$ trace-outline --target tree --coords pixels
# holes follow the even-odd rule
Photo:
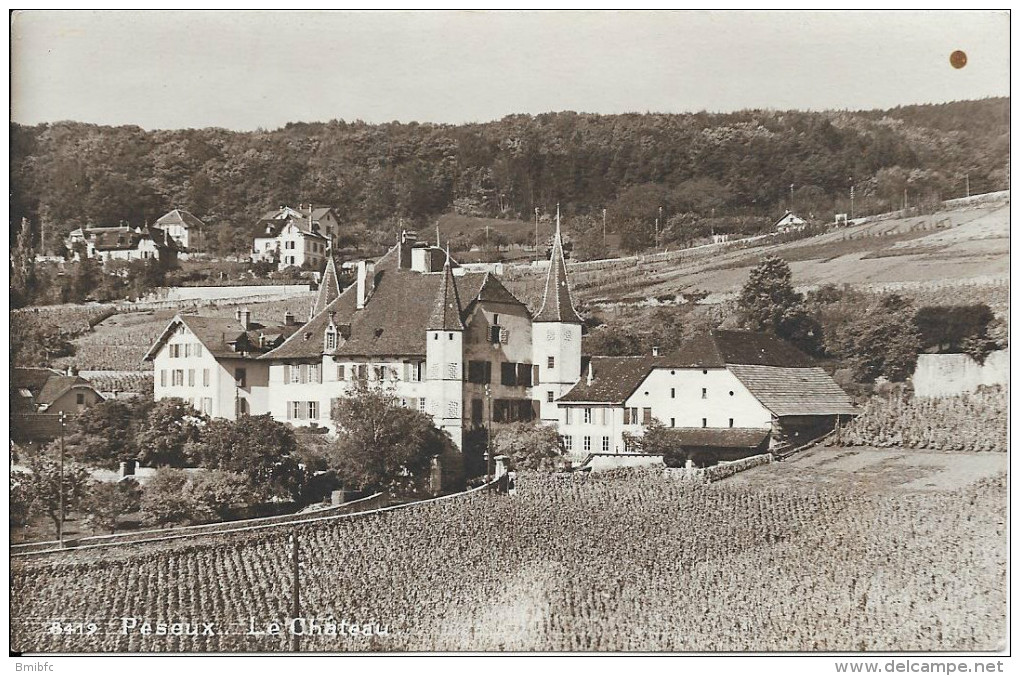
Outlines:
[[[143,522],[162,526],[188,522],[194,512],[193,499],[185,490],[188,482],[188,473],[180,469],[164,467],[157,470],[145,487],[140,502],[140,506]]]
[[[109,399],[96,404],[74,418],[75,426],[82,437],[79,443],[75,445],[73,452],[78,461],[94,466],[115,469],[120,462],[138,459],[139,453],[136,437],[155,402],[149,397],[138,397],[127,399]]]
[[[233,507],[248,504],[253,497],[248,478],[240,473],[218,470],[210,470],[190,475],[184,487],[184,494],[190,508],[189,520],[193,522],[204,522],[229,519]]]
[[[27,219],[23,218],[21,224],[21,228],[10,256],[10,298],[12,307],[21,307],[30,303],[36,291],[35,266],[35,250],[32,231]]]
[[[32,483],[32,476],[24,472],[15,471],[10,473],[9,512],[10,527],[23,527],[27,525],[31,513],[33,502],[33,496],[31,491]]]
[[[295,457],[298,447],[293,428],[272,419],[269,414],[254,416],[244,416],[235,421],[215,419],[207,423],[198,442],[189,448],[189,453],[200,466],[238,473],[246,477],[249,490],[265,499],[272,497],[297,497],[302,473]]]
[[[884,297],[856,320],[846,326],[846,340],[840,356],[851,369],[854,377],[859,382],[872,382],[881,375],[893,382],[902,382],[911,376],[915,367],[921,343],[920,336],[912,321],[914,312],[910,302],[895,294]]]
[[[143,465],[157,467],[163,466],[184,467],[193,464],[193,459],[188,454],[189,443],[199,440],[200,431],[205,422],[205,417],[198,413],[191,405],[179,398],[166,398],[155,403],[149,411],[135,438],[138,451],[138,459]]]
[[[555,427],[528,422],[517,422],[497,426],[494,432],[492,442],[492,450],[493,456],[503,455],[508,456],[513,467],[520,470],[553,470],[565,453],[562,440]]]
[[[392,392],[360,384],[347,395],[336,400],[331,416],[337,427],[337,438],[334,443],[333,462],[339,476],[347,485],[365,489],[385,488],[397,491],[413,490],[421,486],[427,478],[432,458],[443,455],[453,447],[448,435],[435,427],[429,415],[399,406]]]
[[[135,479],[128,477],[116,482],[93,482],[83,506],[84,510],[88,513],[87,520],[94,531],[98,527],[113,534],[116,530],[121,516],[139,510],[141,498],[141,488]]]
[[[653,418],[641,435],[624,434],[628,445],[642,453],[654,455],[662,455],[667,467],[684,467],[689,457],[689,453],[682,447],[679,429],[665,427],[658,418]]]
[[[65,463],[62,482],[59,463],[44,456],[36,456],[30,460],[29,467],[31,472],[27,490],[32,497],[32,507],[50,517],[54,525],[54,532],[58,530],[61,517],[61,482],[63,486],[63,517],[80,506],[88,491],[88,471],[83,467]]]
[[[965,345],[978,346],[987,341],[989,327],[996,316],[986,303],[952,306],[929,306],[920,308],[914,317],[913,322],[920,336],[922,349],[946,353],[959,353],[965,351]]]
[[[806,312],[802,295],[793,289],[790,267],[782,258],[770,256],[750,271],[748,280],[743,286],[737,302],[738,320],[742,327],[752,331],[767,332],[789,341],[809,354],[816,355],[820,354],[822,347],[821,325]]]

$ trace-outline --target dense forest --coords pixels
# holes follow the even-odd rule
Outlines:
[[[272,131],[237,132],[221,129],[153,130],[64,122],[31,126],[11,125],[11,242],[27,217],[38,249],[56,252],[61,234],[85,224],[150,223],[174,206],[190,210],[215,229],[214,249],[244,251],[255,219],[268,207],[309,202],[331,206],[356,231],[390,239],[398,220],[424,228],[439,214],[450,212],[498,218],[533,219],[536,208],[547,214],[559,203],[569,220],[594,222],[606,208],[610,232],[625,233],[631,249],[651,244],[654,218],[662,216],[661,235],[675,241],[678,229],[708,223],[716,231],[767,222],[788,208],[821,219],[850,210],[849,193],[853,185],[857,215],[963,195],[968,181],[972,193],[1006,188],[1009,144],[1009,99],[999,98],[861,112],[799,112],[756,110],[727,113],[594,115],[569,112],[511,116],[489,123],[456,125],[351,122],[297,123]]]

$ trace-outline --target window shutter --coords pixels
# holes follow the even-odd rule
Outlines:
[[[507,344],[509,340],[509,331],[503,327],[499,327],[499,342],[502,344]]]

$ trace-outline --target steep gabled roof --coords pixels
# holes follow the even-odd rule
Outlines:
[[[248,356],[256,356],[275,347],[274,342],[281,338],[290,336],[302,327],[295,325],[264,325],[253,322],[248,330],[244,330],[236,319],[229,318],[179,314],[171,320],[143,358],[147,361],[152,360],[167,341],[179,325],[184,325],[202,344],[209,354],[216,358],[241,358],[246,356],[233,348],[238,343],[244,345]],[[260,347],[260,337],[264,344]]]
[[[49,378],[39,394],[36,398],[36,403],[40,405],[47,405],[52,403],[58,399],[71,389],[78,387],[87,387],[95,392],[95,389],[89,381],[79,376],[71,375],[54,375]]]
[[[581,320],[573,306],[566,269],[559,224],[559,212],[557,208],[556,227],[550,264],[548,272],[542,306],[534,318],[534,322],[552,322],[582,324]]]
[[[340,288],[333,255],[328,251],[327,260],[315,301],[310,311],[309,319],[322,312],[334,300],[340,296]]]
[[[49,379],[55,376],[63,375],[60,372],[53,369],[37,367],[14,367],[11,372],[11,386],[21,389],[26,389],[37,399]]]
[[[815,362],[808,356],[789,343],[773,335],[755,332],[717,329],[694,337],[682,344],[678,350],[663,356],[661,365],[679,368],[719,368],[732,364],[739,364],[804,368],[815,366]]]
[[[203,222],[188,211],[179,209],[174,209],[156,220],[155,224],[158,226],[173,225],[181,224],[188,228],[200,228],[204,226]]]
[[[430,330],[453,331],[463,331],[465,327],[461,315],[462,309],[449,261],[449,256],[441,274],[441,281],[432,308],[426,328]]]

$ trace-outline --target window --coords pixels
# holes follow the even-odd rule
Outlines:
[[[547,402],[552,403],[554,402],[554,392],[552,391],[548,391],[547,394]]]
[[[491,381],[491,362],[478,360],[473,360],[468,362],[468,382],[478,384],[489,384]]]
[[[702,418],[702,428],[706,428],[707,426],[707,418]]]
[[[446,418],[455,418],[459,417],[459,402],[455,401],[448,401],[447,403]]]
[[[210,369],[203,369],[203,387],[207,387],[210,386]]]
[[[734,427],[734,420],[733,418],[729,418],[729,427],[732,428]]]
[[[173,370],[173,380],[172,384],[175,386],[183,386],[184,382],[184,370]]]
[[[368,380],[368,364],[358,364],[357,367],[357,378],[362,381]]]
[[[301,364],[299,371],[300,383],[303,384],[308,382],[308,373],[309,369],[307,364]]]
[[[301,419],[302,409],[301,402],[288,402],[288,419]]]
[[[188,369],[187,374],[187,382],[189,387],[195,387],[195,369]]]
[[[160,387],[166,387],[167,383],[167,371],[164,369],[160,371]]]
[[[337,343],[337,335],[335,331],[331,330],[327,330],[325,340],[325,347],[326,351],[332,351],[336,349]]]
[[[300,370],[299,366],[294,364],[290,364],[285,366],[288,372],[287,379],[286,379],[288,383],[297,383],[299,380],[299,376]]]
[[[501,362],[501,384],[505,386],[513,386],[517,385],[517,373],[516,364],[512,362]]]
[[[652,418],[652,409],[648,407],[644,407],[642,411],[642,424],[647,425],[651,424]]]
[[[675,418],[670,418],[670,427],[675,427]]]
[[[196,343],[194,346],[194,356],[198,357],[202,357],[203,353],[203,347],[201,343]]]
[[[670,391],[670,396],[671,398],[675,398],[676,396],[676,392],[675,388],[671,388]]]
[[[188,359],[191,355],[191,345],[189,342],[188,344],[184,344],[184,357]]]
[[[638,424],[638,409],[635,407],[628,407],[624,409],[624,425],[634,425]]]
[[[547,368],[550,369],[554,369],[555,367],[555,357],[550,355],[547,359]]]
[[[448,363],[446,370],[446,379],[450,380],[454,380],[459,379],[459,369],[457,363]]]
[[[489,342],[495,345],[500,343],[501,327],[497,326],[489,326]]]
[[[602,441],[602,450],[605,454],[610,452],[610,436],[603,436]]]
[[[307,402],[308,418],[316,421],[319,417],[319,403],[316,401]]]
[[[413,382],[418,382],[422,381],[424,368],[424,362],[416,362],[411,364],[411,376],[410,380]]]
[[[499,315],[498,313],[494,313],[492,323],[495,327],[499,325]]]
[[[425,413],[427,408],[426,403],[426,398],[423,397],[418,400],[418,408],[419,412]]]
[[[734,392],[733,391],[729,391],[729,396],[734,396]]]
[[[344,364],[338,364],[336,367],[336,381],[342,381],[346,379],[346,372]]]
[[[235,383],[237,387],[242,387],[242,388],[247,386],[246,377],[246,368],[235,368]]]
[[[84,405],[85,403],[85,397],[84,393],[76,393],[76,404],[79,405]]]
[[[309,366],[309,382],[317,383],[321,383],[321,364],[313,364]]]
[[[707,388],[702,388],[701,394],[701,398],[703,399],[707,399]]]
[[[567,425],[571,425],[573,420],[573,409],[568,407],[564,409],[564,416],[565,414],[564,423]]]
[[[584,424],[592,424],[592,408],[586,407],[584,410],[583,418]]]
[[[517,366],[517,370],[516,379],[519,386],[532,387],[532,369],[530,364],[518,363]]]
[[[567,452],[572,451],[573,447],[573,439],[571,435],[567,435],[563,437],[564,447]]]
[[[484,401],[480,398],[473,398],[471,405],[471,421],[475,424],[480,424],[483,422],[484,410]]]
[[[583,436],[583,448],[584,452],[589,453],[591,450],[591,436]]]

